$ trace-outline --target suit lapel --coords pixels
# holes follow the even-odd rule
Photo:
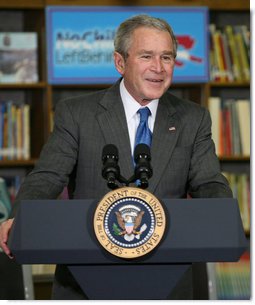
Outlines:
[[[164,174],[164,170],[171,157],[172,153],[177,141],[180,131],[180,121],[174,106],[173,106],[168,102],[165,101],[166,97],[162,97],[159,102],[155,123],[154,128],[152,142],[151,150],[151,154],[152,158],[151,163],[153,170],[153,175],[149,182],[149,191],[154,192],[157,186],[160,181],[161,176]]]
[[[116,145],[119,151],[119,165],[121,170],[121,174],[127,179],[134,174],[134,169],[127,124],[123,105],[121,99],[119,89],[119,81],[113,87],[109,89],[101,101],[99,102],[102,108],[97,117],[98,122],[104,136],[106,144],[112,144]],[[152,159],[151,164],[153,168],[153,175],[149,182],[149,191],[154,192],[158,184],[166,166],[170,159],[178,138],[180,131],[180,120],[175,108],[169,101],[169,97],[164,96],[159,101],[153,134],[151,150]]]
[[[124,108],[121,99],[119,89],[119,82],[118,82],[110,89],[109,89],[104,97],[100,102],[100,104],[104,109],[97,115],[97,119],[100,126],[105,139],[106,144],[115,144],[119,151],[119,165],[121,170],[121,174],[127,179],[133,175],[134,171],[129,136],[128,129],[125,114]]]

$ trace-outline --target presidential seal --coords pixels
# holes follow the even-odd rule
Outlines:
[[[94,228],[96,236],[99,242],[107,251],[116,256],[124,258],[136,258],[147,254],[153,250],[159,243],[163,236],[165,230],[166,220],[164,210],[159,200],[154,195],[149,192],[139,188],[129,187],[123,187],[110,192],[105,195],[99,203],[96,209],[94,217]]]

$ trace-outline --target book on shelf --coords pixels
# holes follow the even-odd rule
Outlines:
[[[38,82],[38,74],[37,37],[37,33],[33,32],[1,32],[0,35],[0,83],[33,83]]]
[[[239,156],[242,154],[241,139],[240,131],[240,127],[237,110],[236,107],[236,101],[234,100],[229,100],[231,111],[231,117],[232,141],[232,149],[234,157],[235,155]]]
[[[242,218],[244,229],[247,233],[250,232],[250,223],[251,225],[250,216],[250,199],[248,194],[250,193],[250,182],[248,177],[246,174],[242,174],[238,176],[238,181],[236,182],[240,185],[239,186],[240,191],[238,191],[238,201],[240,201],[242,210],[241,216]]]
[[[242,256],[239,262],[229,262],[225,263],[221,262],[215,263],[215,272],[216,288],[217,300],[249,300],[251,297],[250,264],[250,254],[246,251]]]
[[[226,156],[250,156],[250,101],[248,100],[223,99],[223,100],[219,97],[210,97],[208,101],[208,108],[211,115],[212,121],[212,138],[215,144],[216,153],[219,157]]]
[[[237,199],[238,201],[239,208],[242,221],[245,232],[248,233],[250,232],[250,227],[251,223],[250,218],[251,218],[250,211],[250,177],[246,174],[244,173],[240,174],[225,172],[223,172],[224,176],[226,177],[229,182],[230,187],[233,193],[233,197]]]
[[[241,70],[242,72],[242,79],[246,80],[244,81],[249,81],[250,79],[250,68],[249,63],[248,52],[246,48],[245,47],[245,43],[241,31],[240,27],[235,26],[236,32],[235,37],[236,45],[237,49],[240,60],[240,64],[242,68]]]
[[[237,100],[236,103],[237,112],[239,125],[240,131],[240,135],[242,150],[242,154],[248,156],[250,155],[250,114],[251,116],[250,109],[250,102],[247,100]]]
[[[7,219],[8,219],[9,216],[14,202],[19,189],[22,181],[24,177],[22,179],[22,176],[18,175],[4,175],[0,177],[0,223]]]
[[[209,111],[211,115],[212,125],[212,138],[215,144],[215,148],[217,156],[218,155],[220,155],[220,130],[219,126],[221,119],[220,117],[221,113],[221,99],[218,97],[210,97],[208,104]]]
[[[213,42],[215,46],[216,58],[216,60],[218,68],[218,79],[221,81],[227,81],[226,60],[225,62],[225,60],[223,50],[221,34],[218,30],[213,33]]]
[[[228,43],[230,56],[231,57],[232,67],[233,74],[234,80],[240,81],[242,79],[241,76],[241,69],[240,60],[238,54],[238,50],[237,50],[234,36],[233,27],[229,25],[228,24],[225,28],[225,31]]]
[[[6,184],[7,189],[11,202],[12,205],[15,199],[21,184],[23,177],[19,175],[9,175],[7,176],[5,175],[1,177],[4,179],[4,180]]]
[[[213,39],[213,33],[215,32],[216,26],[215,24],[210,24],[209,27],[209,55],[210,73],[210,78],[212,79],[216,79],[218,71],[218,67],[216,57],[216,53],[214,44]]]
[[[227,101],[223,104],[223,108],[222,110],[223,114],[222,119],[223,119],[222,124],[223,126],[222,133],[221,137],[225,137],[225,139],[223,143],[223,154],[227,156],[231,156],[233,154],[232,143],[232,129],[231,131],[232,126],[231,121],[232,123],[231,110],[230,106],[231,108],[230,102],[232,101]]]
[[[245,49],[247,53],[248,60],[249,62],[250,56],[250,31],[249,31],[247,26],[245,25],[240,25],[239,27],[243,38]]]
[[[22,146],[23,154],[23,158],[26,160],[30,159],[30,105],[26,104],[23,104],[22,107],[22,116],[23,128],[22,138],[23,148]]]
[[[220,55],[221,49],[220,51],[219,38],[219,31],[216,30],[216,25],[214,24],[210,24],[209,28],[210,32],[210,67],[211,79],[217,81],[223,81],[224,77],[223,72],[224,66],[222,58]]]
[[[1,128],[0,131],[0,160],[19,160],[23,159],[26,160],[30,159],[30,104],[16,104],[12,101],[2,101],[0,104],[0,124]]]
[[[7,189],[7,188],[5,180],[1,177],[0,178],[0,223],[7,219],[10,213],[11,209],[11,202],[8,190]]]
[[[0,177],[0,223],[8,218],[10,214],[12,208],[17,194],[23,179],[20,175],[7,175],[9,176],[4,175]]]
[[[234,77],[232,63],[231,59],[230,50],[228,42],[226,33],[224,31],[222,34],[221,32],[222,48],[223,55],[225,59],[226,73],[227,75],[226,80],[232,82],[230,81],[234,81]]]
[[[210,77],[212,81],[226,82],[237,81],[250,81],[250,44],[249,39],[250,35],[249,30],[246,25],[227,25],[221,28],[217,28],[215,24],[211,24],[209,28],[210,32]]]

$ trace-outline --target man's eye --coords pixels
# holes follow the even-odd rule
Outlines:
[[[142,55],[141,57],[145,59],[150,59],[151,57],[151,55]]]
[[[162,59],[167,62],[171,62],[173,58],[170,56],[163,56]]]

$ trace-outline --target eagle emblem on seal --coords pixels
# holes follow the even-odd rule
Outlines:
[[[117,220],[118,225],[114,222],[113,227],[114,234],[119,236],[123,236],[126,241],[133,241],[135,237],[136,239],[140,239],[141,234],[146,230],[147,226],[146,224],[141,225],[143,216],[145,212],[138,207],[134,205],[125,205],[117,211],[115,213]]]

